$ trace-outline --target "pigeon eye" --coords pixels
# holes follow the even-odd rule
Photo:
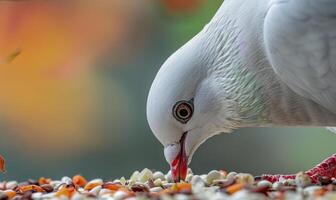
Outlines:
[[[184,124],[188,122],[192,116],[193,114],[193,106],[190,102],[186,101],[178,101],[173,108],[173,114],[175,118],[175,119]]]

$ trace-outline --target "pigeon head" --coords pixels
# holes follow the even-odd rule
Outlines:
[[[164,146],[164,154],[171,167],[172,175],[175,181],[185,179],[187,172],[187,166],[190,162],[195,151],[203,142],[212,136],[221,132],[227,132],[229,125],[225,127],[225,120],[232,117],[231,107],[233,106],[229,99],[225,98],[225,92],[220,89],[221,85],[216,77],[216,73],[211,73],[209,70],[212,62],[207,55],[205,43],[201,34],[199,34],[168,58],[157,74],[150,90],[147,102],[147,118],[151,129],[155,136]],[[222,112],[223,108],[227,111]]]

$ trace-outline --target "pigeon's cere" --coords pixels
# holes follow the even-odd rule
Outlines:
[[[187,166],[197,148],[205,141],[216,134],[229,132],[242,127],[303,126],[336,127],[336,36],[336,0],[319,1],[311,0],[255,0],[251,1],[241,0],[225,0],[213,19],[205,26],[203,30],[167,59],[155,77],[148,96],[147,107],[147,116],[149,124],[155,136],[165,147],[166,160],[171,164],[174,180],[178,181],[185,178]],[[319,177],[336,178],[336,158],[332,156],[316,167],[305,172],[315,183]],[[293,175],[265,175],[263,178],[273,181],[283,178],[293,178]],[[336,131],[335,127],[328,130]]]

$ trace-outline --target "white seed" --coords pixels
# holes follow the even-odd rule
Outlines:
[[[295,179],[289,179],[286,181],[286,185],[293,186],[297,185],[296,184]]]
[[[193,185],[202,184],[204,185],[205,183],[203,179],[198,175],[194,175],[191,180],[191,184]]]
[[[221,179],[226,179],[227,175],[227,172],[223,171],[219,171],[221,175]]]
[[[163,187],[152,187],[154,188],[150,188],[150,192],[159,192],[164,189],[161,188]]]
[[[188,196],[184,194],[176,194],[175,196],[174,194],[174,199],[177,200],[189,200],[190,199],[189,196]]]
[[[261,200],[266,199],[264,195],[256,193],[251,193],[246,190],[241,190],[237,192],[232,195],[232,199],[239,200],[243,200],[244,198],[244,200],[248,199],[253,200]]]
[[[129,187],[133,186],[136,182],[137,181],[131,180],[128,181],[128,185]]]
[[[305,173],[301,172],[300,172],[296,175],[295,182],[298,187],[305,187],[311,184],[312,182],[310,176]]]
[[[313,185],[315,186],[309,186],[304,188],[303,191],[305,194],[310,195],[311,195],[316,191],[322,188],[323,187],[319,186]]]
[[[89,193],[96,195],[98,195],[100,191],[102,188],[102,187],[103,186],[99,185],[95,187],[90,190]]]
[[[272,186],[272,183],[266,180],[262,180],[258,182],[257,185],[257,186],[262,187],[267,187],[272,188],[273,184]]]
[[[280,182],[287,186],[295,186],[296,185],[295,180],[296,179],[286,179],[282,177],[279,178],[279,182]]]
[[[125,192],[121,191],[116,191],[118,192],[115,192],[113,196],[116,200],[120,200],[125,198],[127,195]]]
[[[116,200],[114,199],[112,194],[104,194],[98,198],[100,199],[98,200]]]
[[[86,191],[84,188],[80,187],[76,190],[79,192],[83,192]]]
[[[17,185],[18,187],[18,182],[16,181],[10,181],[6,183],[5,186],[6,189],[14,189]]]
[[[31,197],[32,197],[33,200],[38,200],[42,199],[43,195],[41,192],[35,192],[37,193],[33,193]]]
[[[152,171],[146,168],[142,170],[139,175],[139,181],[143,183],[144,183],[150,179],[153,179],[153,175]]]
[[[169,182],[173,182],[174,181],[172,176],[171,171],[167,171],[169,172],[165,175],[165,179]]]
[[[239,173],[233,172],[231,172],[227,174],[226,178],[229,179],[235,179],[235,176]]]
[[[274,182],[272,186],[272,189],[276,190],[280,190],[283,186],[283,183],[279,182]]]
[[[62,184],[64,184],[60,181],[51,181],[49,184],[54,188],[56,188],[60,186]]]
[[[105,194],[112,194],[113,192],[111,190],[103,188],[103,190],[102,188],[99,192],[99,196],[101,196]]]
[[[49,199],[55,197],[56,193],[57,192],[53,192],[51,193],[43,194],[42,198],[45,199]]]
[[[67,185],[71,185],[72,183],[72,179],[70,177],[64,176],[63,178],[62,176],[61,182],[66,184]]]
[[[126,183],[126,181],[125,177],[121,177],[120,179],[120,183],[123,185],[127,184]]]
[[[159,179],[155,179],[154,181],[154,185],[157,186],[161,186],[162,184],[162,182],[160,178]]]
[[[153,178],[154,180],[158,179],[165,180],[165,176],[162,172],[158,171],[153,174]]]
[[[86,184],[96,184],[96,183],[100,185],[103,185],[103,180],[101,179],[94,179],[90,181]]]
[[[87,198],[83,195],[77,192],[71,197],[71,200],[83,200]]]
[[[114,183],[121,184],[120,179],[114,179],[112,182]]]
[[[159,198],[162,200],[174,200],[174,197],[169,195],[163,195]]]
[[[139,171],[135,171],[135,173],[134,171],[130,178],[130,180],[134,181],[138,181],[140,173]]]
[[[209,172],[206,177],[206,183],[210,185],[212,184],[213,180],[218,179],[222,178],[221,177],[221,176],[220,172],[216,170],[213,170]]]
[[[116,200],[113,198],[113,194],[112,194],[107,193],[102,195],[98,198],[101,200]]]
[[[188,174],[185,181],[187,182],[191,182],[193,175],[194,174]]]
[[[240,173],[236,175],[235,178],[238,183],[241,183],[251,185],[254,183],[254,178],[251,174],[245,173]]]

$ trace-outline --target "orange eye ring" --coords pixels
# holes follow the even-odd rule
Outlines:
[[[188,122],[192,116],[193,114],[193,104],[188,101],[180,101],[176,103],[173,108],[173,115],[175,119],[184,124]]]

